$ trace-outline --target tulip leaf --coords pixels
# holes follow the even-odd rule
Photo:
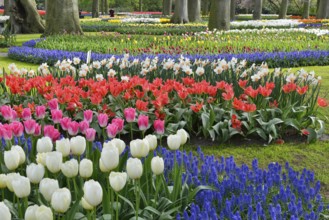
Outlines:
[[[290,126],[296,129],[296,130],[300,130],[301,126],[300,128],[300,124],[299,121],[293,118],[289,118],[285,120],[284,119],[284,124],[288,126]]]
[[[119,194],[118,193],[118,197],[123,200],[131,207],[134,212],[135,212],[135,207],[134,206],[130,201],[130,200]]]
[[[75,212],[74,219],[75,220],[83,220],[87,219],[85,215],[80,212],[76,213]]]

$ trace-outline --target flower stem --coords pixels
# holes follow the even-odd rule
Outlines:
[[[132,126],[132,122],[130,122],[130,130],[131,136],[131,140],[133,140],[133,133]]]
[[[116,193],[116,220],[119,220],[119,204],[118,206],[119,202],[118,193]]]
[[[140,180],[138,178],[136,181],[135,179],[135,183],[136,197],[136,208],[135,212],[136,210],[135,217],[136,215],[136,220],[138,220],[139,209],[140,197],[140,191],[139,193],[140,187],[139,189],[140,185],[139,187],[140,183],[139,185]]]

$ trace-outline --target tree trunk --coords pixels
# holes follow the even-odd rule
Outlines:
[[[139,11],[142,12],[142,0],[139,0]]]
[[[183,23],[187,23],[189,22],[188,17],[188,13],[187,0],[176,0],[175,3],[175,8],[174,13],[171,19],[171,22],[174,23],[179,23],[179,24]]]
[[[35,0],[20,0],[16,1],[9,1],[8,4],[9,11],[10,15],[11,33],[16,33],[14,34],[23,33],[43,33],[45,29],[45,26],[41,19],[36,7],[36,3]]]
[[[80,24],[79,17],[78,0],[52,0],[47,3],[46,26],[45,35],[50,35],[67,33],[72,34],[83,34]]]
[[[10,15],[9,8],[9,0],[4,0],[4,9],[5,7],[4,15]]]
[[[318,19],[322,19],[329,18],[329,1],[327,0],[320,0],[318,9],[317,13],[317,17]]]
[[[236,4],[236,0],[231,0],[230,11],[230,19],[231,21],[235,20],[235,16]]]
[[[99,17],[99,7],[98,0],[93,0],[92,9],[92,17],[95,18]]]
[[[202,0],[202,15],[207,16],[209,13],[209,0]]]
[[[171,15],[172,9],[172,0],[163,0],[163,15]]]
[[[188,0],[188,16],[189,22],[197,22],[201,21],[201,16],[200,12],[201,8],[201,4],[200,0]]]
[[[230,28],[230,0],[212,0],[211,2],[211,6],[209,19],[208,28],[211,30],[215,29],[220,30],[229,30]]]
[[[303,19],[307,19],[309,18],[310,6],[310,0],[304,0],[303,7],[303,16],[302,14]]]
[[[108,0],[104,0],[105,2],[105,13],[108,14],[109,14],[109,5]]]
[[[104,0],[100,0],[99,2],[100,8],[99,6],[101,14],[104,15],[104,9],[105,11],[104,6],[104,2],[105,4]]]
[[[279,17],[279,19],[285,19],[286,17],[288,8],[289,0],[282,0],[280,8]]]
[[[262,7],[262,0],[253,0],[254,5],[253,10],[253,19],[255,20],[259,20],[261,19]]]

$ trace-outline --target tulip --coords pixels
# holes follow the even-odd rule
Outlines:
[[[99,160],[100,170],[103,172],[108,172],[114,169],[118,166],[119,162],[119,152],[117,148],[113,146],[108,146],[110,147],[103,148],[102,153],[101,151],[101,156]]]
[[[78,175],[79,167],[78,161],[76,159],[72,159],[68,161],[67,161],[61,165],[61,170],[64,175],[68,178],[72,178]]]
[[[124,120],[120,118],[113,118],[112,120],[112,124],[113,124],[117,125],[118,129],[118,132],[121,132],[123,130],[124,124]]]
[[[147,156],[149,152],[149,144],[147,140],[135,139],[137,140],[132,140],[130,143],[130,151],[132,156],[135,157],[139,158]]]
[[[38,153],[51,152],[53,149],[53,145],[52,141],[50,137],[46,136],[46,137],[39,138],[37,142],[37,151]]]
[[[181,139],[181,140],[180,144],[183,145],[187,142],[187,138],[189,137],[188,133],[183,129],[179,129],[177,132],[177,135],[179,135]]]
[[[157,137],[154,135],[148,135],[143,139],[146,140],[149,144],[150,151],[151,150],[155,150],[157,146]]]
[[[11,123],[10,126],[12,131],[14,135],[14,136],[19,137],[21,137],[22,136],[24,131],[24,127],[22,123],[17,121],[15,121]]]
[[[158,157],[160,156],[155,156],[157,157],[152,158],[151,163],[151,167],[152,171],[155,175],[159,175],[163,173],[164,171],[164,162],[163,158]]]
[[[79,173],[82,178],[90,178],[93,172],[93,164],[91,160],[84,158],[86,159],[81,160],[79,166]]]
[[[39,206],[37,205],[32,205],[34,206],[30,206],[26,209],[25,213],[24,220],[33,220],[37,219],[35,214],[36,210]]]
[[[127,108],[125,109],[124,110],[124,115],[127,122],[133,122],[135,121],[135,117],[136,111],[134,108]]]
[[[9,191],[14,192],[14,190],[12,184],[13,180],[15,180],[15,179],[20,177],[20,174],[18,173],[9,173],[8,175],[7,173],[6,180],[6,185],[9,190]]]
[[[37,120],[38,119],[42,119],[45,117],[46,111],[45,113],[46,107],[44,106],[37,106],[35,110]]]
[[[44,205],[42,205],[38,207],[35,211],[35,216],[36,218],[34,219],[40,220],[38,219],[47,220],[53,220],[53,215],[52,210],[48,207]]]
[[[15,194],[18,198],[22,198],[27,197],[29,196],[31,191],[31,187],[30,182],[28,178],[23,176],[22,176],[15,178],[12,182],[12,186]]]
[[[38,153],[36,157],[36,161],[37,163],[42,165],[45,166],[46,166],[46,159],[47,153]]]
[[[53,152],[48,152],[46,156],[46,166],[49,171],[53,173],[56,173],[60,171],[61,169],[62,162],[63,158],[62,157],[62,153],[60,152],[55,151]]]
[[[121,155],[124,150],[126,146],[125,142],[120,139],[115,138],[113,139],[108,143],[110,143],[114,146],[118,148],[119,152],[119,155]],[[105,146],[105,143],[104,144]]]
[[[79,123],[75,121],[72,121],[68,123],[68,133],[72,136],[78,135],[77,134],[79,131]]]
[[[116,124],[109,124],[107,127],[107,133],[108,137],[113,138],[117,135],[118,131],[118,128]]]
[[[93,142],[95,139],[96,134],[96,130],[93,128],[89,128],[87,129],[86,129],[85,133],[87,141]]]
[[[15,145],[13,146],[12,146],[11,150],[14,150],[18,152],[20,157],[19,164],[20,165],[24,163],[26,159],[26,156],[24,151],[21,146]]]
[[[85,196],[83,196],[87,203],[94,207],[98,205],[102,202],[103,197],[103,193],[101,185],[100,186],[99,182],[93,180],[89,180],[85,182],[83,187],[84,195]]]
[[[158,120],[155,120],[153,125],[155,130],[157,134],[161,135],[164,134],[165,128],[164,124],[164,120],[156,119]]]
[[[53,194],[58,188],[59,190],[59,185],[58,180],[47,178],[45,178],[40,181],[39,188],[40,193],[42,194],[46,201],[50,202]]]
[[[149,123],[149,117],[145,115],[139,115],[138,120],[138,122],[139,130],[143,131],[147,130]]]
[[[61,118],[62,120],[63,115],[62,111],[57,109],[53,109],[55,110],[51,110],[51,114],[53,122],[56,124],[60,123]]]
[[[29,108],[24,108],[22,112],[22,117],[24,121],[27,120],[31,119],[31,109]]]
[[[89,204],[85,199],[83,196],[81,199],[81,202],[80,203],[83,208],[83,209],[88,210],[92,210],[94,207]]]
[[[13,133],[11,128],[9,124],[3,124],[5,125],[1,125],[0,130],[0,132],[2,136],[2,138],[6,140],[7,142],[7,140],[11,140],[12,138]]]
[[[68,130],[68,126],[71,121],[72,121],[71,118],[65,117],[60,120],[60,124],[63,130],[66,131]]]
[[[26,167],[26,174],[29,179],[31,183],[38,184],[43,178],[45,173],[45,169],[43,165],[39,164],[32,163]]]
[[[4,202],[0,202],[0,212],[1,220],[11,220],[11,214],[9,209],[5,204]]]
[[[65,157],[69,155],[70,153],[70,140],[67,138],[63,138],[61,139],[56,141],[56,151],[61,152],[63,157]]]
[[[141,160],[137,158],[129,158],[127,161],[126,170],[127,168],[127,173],[129,177],[129,178],[134,179],[138,179],[142,176],[143,170],[143,166]]]
[[[81,133],[84,134],[85,134],[86,131],[89,127],[89,122],[85,120],[83,122],[82,120],[79,124],[79,128]]]
[[[4,154],[4,160],[6,167],[10,170],[15,170],[19,165],[20,159],[20,155],[18,151],[14,150],[9,150],[11,151],[5,151]]]
[[[114,172],[112,171],[109,176],[109,179],[110,185],[113,189],[113,190],[117,192],[121,191],[124,187],[126,183],[127,179],[127,173],[125,172]]]
[[[169,135],[167,139],[167,144],[169,148],[169,149],[174,150],[180,149],[179,148],[181,144],[181,138],[180,136],[176,134],[177,135]]]
[[[53,126],[51,125],[47,125],[45,126],[44,127],[44,136],[50,137],[53,141],[55,141],[59,139],[60,135],[59,131]]]
[[[10,121],[13,119],[12,108],[9,106],[5,105],[1,107],[1,113],[5,120]]]
[[[0,174],[0,189],[3,189],[7,187],[6,182],[7,177],[6,174]]]
[[[107,114],[102,113],[97,116],[98,122],[100,126],[101,127],[103,128],[107,126],[108,122],[108,118]]]
[[[80,136],[75,136],[77,137],[72,137],[70,141],[71,150],[73,155],[77,155],[78,156],[82,155],[85,151],[86,147],[86,139],[84,137]]]
[[[27,134],[34,134],[36,125],[37,124],[35,120],[31,119],[27,120],[23,122],[24,123],[25,131]]]
[[[85,110],[84,113],[84,120],[88,122],[89,123],[93,122],[92,121],[93,115],[93,111],[91,110]]]
[[[53,99],[49,101],[48,100],[48,105],[51,110],[55,110],[58,109],[58,100],[57,99]]]
[[[33,135],[36,136],[40,136],[41,134],[41,125],[37,124],[36,123],[35,130],[35,131]]]
[[[59,213],[64,213],[69,209],[71,202],[71,195],[70,191],[66,188],[60,188],[62,189],[58,189],[52,194],[51,201],[51,205],[54,210]]]

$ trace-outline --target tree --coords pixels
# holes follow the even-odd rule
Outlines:
[[[4,9],[5,7],[4,15],[9,15],[10,14],[8,8],[9,10],[9,0],[4,0]]]
[[[142,12],[142,4],[143,4],[142,0],[139,0],[139,11]]]
[[[282,0],[280,8],[279,17],[279,19],[285,19],[286,17],[288,8],[289,0]]]
[[[317,13],[317,17],[318,19],[322,19],[329,18],[329,1],[327,0],[320,0]]]
[[[171,22],[174,23],[179,23],[179,24],[183,23],[187,23],[189,22],[188,17],[188,13],[187,0],[175,0],[175,8],[174,13],[171,19]]]
[[[256,20],[257,20],[261,19],[262,7],[262,0],[253,0],[254,5],[253,10],[254,10],[253,13],[253,19]]]
[[[188,16],[189,22],[197,22],[201,21],[201,13],[200,15],[201,8],[201,4],[200,0],[188,0]]]
[[[171,15],[172,9],[172,0],[163,0],[163,15]]]
[[[92,17],[95,18],[99,17],[99,4],[98,0],[93,0],[92,9]]]
[[[229,30],[230,26],[230,0],[212,0],[211,2],[211,6],[209,19],[208,28],[211,30],[215,29],[220,30]]]
[[[36,3],[35,0],[18,0],[16,1],[8,1],[7,9],[9,9],[10,18],[11,32],[16,34],[21,33],[43,33],[45,28],[45,26],[41,19],[36,7]]]
[[[202,15],[203,15],[207,16],[209,13],[209,0],[202,0],[201,9],[202,7]]]
[[[304,0],[303,5],[303,13],[302,17],[305,19],[308,19],[309,18],[310,6],[310,0]]]
[[[231,0],[230,7],[230,19],[231,21],[235,20],[235,16],[236,4],[236,0]]]
[[[66,33],[75,34],[83,34],[80,24],[79,17],[78,0],[52,0],[47,3],[46,14],[46,26],[45,35],[50,35]]]

